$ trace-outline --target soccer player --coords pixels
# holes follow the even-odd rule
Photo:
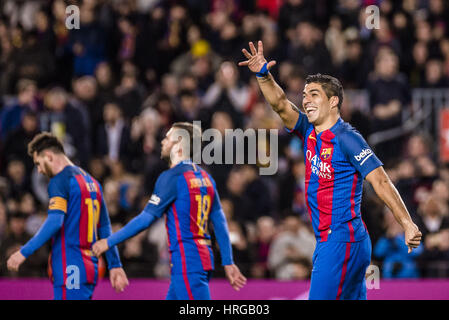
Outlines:
[[[382,163],[376,156],[360,134],[351,125],[340,119],[340,108],[343,101],[343,88],[336,78],[320,74],[307,76],[303,96],[302,112],[286,98],[285,94],[268,71],[277,63],[273,61],[267,62],[263,54],[263,43],[259,41],[257,50],[252,42],[248,43],[251,53],[245,49],[241,50],[248,60],[240,62],[238,66],[247,66],[252,72],[256,73],[257,81],[264,96],[283,121],[288,132],[296,134],[302,139],[305,165],[305,182],[307,207],[317,241],[317,245],[314,254],[309,299],[366,299],[365,273],[371,259],[371,242],[360,212],[363,179],[369,181],[377,194],[391,210],[405,232],[405,242],[409,249],[409,253],[421,243],[421,233],[413,222],[398,192],[384,170]]]
[[[44,223],[35,236],[9,258],[7,262],[8,269],[17,271],[21,264],[32,254],[49,240],[52,239],[51,264],[55,300],[84,300],[91,299],[98,277],[98,259],[92,252],[92,244],[99,238],[108,237],[112,232],[108,213],[104,200],[100,184],[82,169],[74,165],[66,156],[61,142],[54,136],[46,131],[35,136],[28,146],[28,152],[37,167],[39,172],[51,178],[48,187],[49,201],[48,216]],[[117,292],[121,292],[129,284],[121,264],[117,248],[112,246],[106,255],[110,276],[111,285]]]
[[[111,236],[96,243],[93,248],[94,253],[98,256],[109,248],[114,246],[137,234],[148,227],[165,213],[165,217],[171,260],[171,280],[166,300],[210,300],[209,281],[214,266],[211,245],[211,238],[208,231],[208,219],[212,221],[216,237],[220,250],[222,263],[227,277],[232,287],[238,291],[245,285],[246,279],[234,263],[227,225],[213,178],[191,160],[193,156],[193,141],[201,137],[200,129],[187,122],[174,123],[162,142],[161,157],[169,162],[170,168],[162,173],[156,182],[153,194],[143,211],[120,230]]]

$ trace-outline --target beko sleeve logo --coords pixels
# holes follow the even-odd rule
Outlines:
[[[160,199],[157,195],[153,194],[150,199],[149,202],[150,204],[159,205],[160,201]]]
[[[361,161],[360,165],[363,165],[366,160],[373,155],[373,153],[371,149],[363,149],[359,154],[354,156],[355,159],[359,162]]]

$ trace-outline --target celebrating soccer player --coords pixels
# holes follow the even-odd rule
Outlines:
[[[220,250],[222,262],[227,277],[232,287],[238,291],[245,285],[246,279],[234,263],[227,225],[213,178],[201,168],[192,162],[194,139],[201,139],[200,129],[189,123],[175,123],[162,141],[161,157],[169,162],[170,169],[162,173],[156,182],[154,192],[144,210],[124,227],[113,235],[96,243],[93,248],[94,253],[98,256],[103,252],[146,229],[166,212],[166,226],[168,235],[171,258],[171,281],[166,300],[184,300],[193,299],[210,300],[209,281],[214,266],[211,245],[211,238],[208,231],[208,219],[212,221],[216,237]]]
[[[51,178],[48,188],[49,198],[48,217],[35,236],[31,239],[18,251],[11,255],[7,262],[8,269],[17,271],[22,263],[32,254],[49,240],[52,239],[51,263],[54,291],[54,299],[59,300],[84,300],[91,299],[98,277],[98,259],[92,252],[92,245],[99,238],[107,238],[112,232],[108,212],[103,197],[102,189],[99,183],[82,169],[76,166],[66,157],[62,143],[50,133],[44,132],[35,136],[28,146],[28,152],[37,167],[39,172]],[[112,287],[119,293],[129,284],[121,264],[117,248],[113,246],[106,254]]]
[[[360,212],[363,179],[369,181],[377,194],[391,210],[405,232],[405,242],[409,249],[409,253],[420,244],[422,234],[413,222],[398,192],[382,167],[382,163],[376,156],[361,135],[351,125],[340,119],[340,110],[343,100],[343,89],[337,78],[320,74],[308,76],[303,93],[302,112],[290,102],[268,70],[277,63],[273,61],[267,62],[263,54],[263,43],[259,41],[257,50],[252,42],[249,43],[250,52],[242,50],[247,60],[239,63],[239,66],[246,66],[256,74],[258,83],[264,96],[283,121],[288,132],[296,134],[302,139],[306,173],[305,183],[307,206],[317,240],[317,244],[314,254],[309,299],[366,299],[365,273],[371,258],[371,242]]]

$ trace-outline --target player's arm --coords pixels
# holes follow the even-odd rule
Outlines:
[[[139,215],[135,217],[121,229],[107,238],[96,242],[93,246],[93,251],[95,255],[99,256],[108,249],[136,235],[149,227],[153,222],[164,214],[167,208],[176,198],[176,179],[168,170],[160,175],[156,183],[154,191],[148,203],[144,209]]]
[[[366,176],[366,180],[370,182],[379,198],[383,201],[392,212],[395,218],[405,231],[405,240],[406,244],[409,248],[409,254],[413,248],[417,248],[420,244],[422,235],[417,226],[413,222],[409,213],[399,193],[388,176],[383,167],[378,167],[372,171]]]
[[[239,66],[247,66],[252,72],[256,73],[257,80],[260,88],[265,98],[272,107],[275,112],[277,112],[283,121],[287,129],[294,129],[300,116],[306,117],[293,103],[288,100],[283,90],[276,82],[273,77],[269,72],[269,69],[275,65],[276,61],[267,62],[263,54],[263,46],[262,41],[258,41],[258,48],[257,50],[252,42],[249,43],[250,53],[245,49],[241,49],[243,53],[248,60],[239,63]]]
[[[55,235],[61,228],[64,222],[64,217],[67,212],[67,205],[68,193],[67,186],[59,176],[51,180],[48,189],[49,196],[50,200],[49,199],[48,217],[35,235],[18,251],[11,255],[11,256],[8,260],[7,265],[8,269],[17,271],[21,264],[31,255],[41,247]]]
[[[227,277],[231,285],[235,290],[239,291],[246,283],[246,279],[240,271],[238,267],[234,264],[232,252],[232,247],[229,236],[229,233],[225,216],[223,211],[221,205],[218,193],[215,188],[215,194],[210,215],[218,245],[219,245],[222,263]]]
[[[421,234],[416,226],[413,222],[397,190],[394,186],[383,168],[383,163],[377,157],[360,134],[354,130],[346,132],[338,137],[342,151],[346,154],[347,158],[359,173],[361,173],[362,177],[371,183],[376,193],[380,198],[390,209],[396,219],[404,229],[405,233],[405,240],[410,252],[412,248],[418,247],[421,240]]]

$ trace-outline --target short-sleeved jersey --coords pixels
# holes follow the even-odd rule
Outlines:
[[[181,162],[172,168],[162,173],[157,180],[154,191],[144,211],[160,217],[165,213],[166,228],[168,236],[168,242],[171,259],[172,273],[175,274],[206,271],[214,269],[214,260],[211,245],[211,237],[208,230],[208,219],[214,224],[224,266],[232,263],[232,250],[228,239],[221,241],[218,237],[226,238],[227,228],[216,187],[215,182],[211,176],[200,167],[189,160]],[[219,226],[222,232],[218,233]]]
[[[60,230],[53,236],[52,241],[51,261],[53,281],[55,286],[65,285],[68,276],[74,276],[79,270],[79,283],[95,284],[98,277],[98,259],[92,252],[92,245],[98,238],[98,229],[102,226],[109,224],[107,209],[104,203],[101,187],[97,181],[79,167],[75,166],[66,166],[63,170],[51,179],[48,187],[49,201],[48,214],[64,214],[64,223]],[[118,253],[114,253],[108,260],[109,268],[121,266]]]
[[[295,134],[302,139],[305,165],[305,178],[306,200],[308,210],[317,242],[333,241],[342,242],[356,242],[364,239],[368,233],[361,216],[362,183],[365,177],[373,170],[383,165],[357,130],[340,118],[331,128],[316,135],[314,127],[308,120],[306,115],[300,111],[299,118],[294,128],[286,131]]]

